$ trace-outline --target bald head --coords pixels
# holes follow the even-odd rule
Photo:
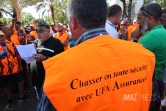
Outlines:
[[[137,24],[137,19],[134,19],[133,21],[133,25]]]
[[[124,20],[123,21],[122,20],[120,24],[121,28],[122,26],[126,28],[127,29],[128,29],[129,23],[129,21],[128,20]]]
[[[2,28],[1,26],[1,30],[5,35],[7,40],[8,39],[9,40],[12,34],[12,30],[8,27],[7,26],[3,26]]]

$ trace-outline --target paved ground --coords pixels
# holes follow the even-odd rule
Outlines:
[[[0,97],[0,111],[36,111],[37,105],[37,101],[36,97],[35,92],[34,90],[29,90],[31,91],[26,91],[26,96],[27,94],[29,98],[29,96],[33,98],[31,99],[33,100],[27,101],[20,103],[17,102],[18,98],[18,94],[17,94],[15,99],[14,97],[14,107],[10,109],[6,108],[5,107],[5,106],[7,102],[7,98],[5,97]]]
[[[0,111],[38,111],[36,110],[37,108],[37,100],[36,95],[34,90],[29,90],[31,91],[26,91],[26,95],[30,96],[32,99],[33,100],[27,101],[20,103],[17,102],[18,98],[18,94],[17,94],[15,99],[14,97],[14,103],[15,101],[14,106],[14,107],[10,109],[6,108],[5,107],[5,106],[7,102],[7,98],[5,97],[0,97]],[[162,111],[166,111],[166,107],[165,109],[159,110]]]

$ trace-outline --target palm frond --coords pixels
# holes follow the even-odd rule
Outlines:
[[[42,15],[43,17],[46,11],[45,9],[42,13]]]
[[[2,8],[0,8],[1,16],[3,12],[4,13],[7,15],[13,16],[12,15],[12,14],[4,9]]]
[[[35,8],[36,8],[36,12],[38,12],[42,9],[46,7],[45,6],[43,3],[39,3]]]

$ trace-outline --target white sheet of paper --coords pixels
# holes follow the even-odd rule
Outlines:
[[[26,61],[28,63],[34,62],[36,60],[31,56],[37,53],[36,52],[35,48],[33,44],[29,44],[27,45],[22,45],[16,46],[17,50],[19,53],[22,59]]]

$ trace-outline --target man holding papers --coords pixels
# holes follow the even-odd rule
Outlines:
[[[38,99],[40,96],[40,92],[41,92],[45,77],[45,71],[43,67],[42,61],[43,61],[60,53],[64,51],[63,45],[59,40],[52,37],[50,33],[49,26],[47,23],[42,20],[38,20],[36,21],[36,25],[35,27],[37,32],[38,38],[38,40],[34,41],[35,46],[37,51],[37,54],[34,54],[33,57],[36,61],[31,63],[30,69],[33,76],[33,85],[37,87],[36,88]]]

